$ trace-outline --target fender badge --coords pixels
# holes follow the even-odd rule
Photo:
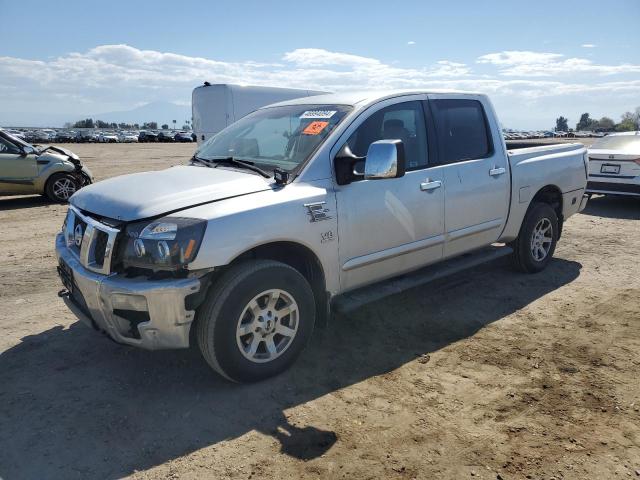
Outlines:
[[[310,218],[309,222],[316,222],[331,219],[332,217],[326,214],[331,210],[325,208],[326,201],[320,201],[303,205],[308,209],[307,214]]]

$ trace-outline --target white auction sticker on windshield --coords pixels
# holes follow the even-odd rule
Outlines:
[[[306,111],[298,118],[305,119],[327,119],[332,117],[338,111],[326,110],[315,110],[311,111]]]

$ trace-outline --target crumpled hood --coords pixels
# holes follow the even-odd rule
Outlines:
[[[42,153],[50,152],[54,152],[58,154],[67,156],[71,161],[80,161],[79,157],[73,152],[67,149],[63,148],[59,146],[48,145],[43,148]]]
[[[206,203],[265,190],[271,188],[272,181],[251,173],[220,168],[213,168],[193,166],[177,166],[165,170],[132,174],[116,177],[90,185],[80,190],[72,196],[69,203],[78,208],[101,216],[124,221],[130,221],[152,217]]]
[[[58,146],[46,145],[44,146],[38,145],[39,153],[37,154],[38,160],[68,161],[78,168],[83,167],[83,165],[79,157],[73,152],[67,149]]]

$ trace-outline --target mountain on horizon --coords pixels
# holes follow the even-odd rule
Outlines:
[[[178,105],[168,102],[157,101],[148,103],[130,110],[109,112],[87,116],[86,118],[100,119],[107,122],[126,123],[132,124],[135,123],[141,124],[154,121],[161,125],[167,123],[171,128],[173,125],[172,121],[176,119],[176,127],[180,129],[186,120],[191,120],[191,107],[184,105]]]
[[[157,101],[145,104],[130,110],[106,112],[98,114],[74,114],[51,112],[44,112],[36,114],[31,112],[0,112],[0,125],[7,127],[62,127],[67,122],[71,123],[88,118],[110,122],[122,123],[122,122],[131,124],[136,123],[141,124],[154,121],[159,125],[166,124],[173,128],[172,120],[176,119],[176,127],[180,129],[186,120],[191,120],[191,105],[177,105],[171,102]]]

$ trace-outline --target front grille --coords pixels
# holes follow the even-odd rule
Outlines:
[[[111,273],[111,260],[114,250],[114,246],[119,230],[83,214],[74,207],[70,207],[67,215],[65,237],[67,247],[77,256],[81,264],[86,268],[96,273],[105,274]]]
[[[96,264],[101,267],[104,265],[105,253],[109,237],[107,233],[101,231],[97,231],[96,235],[94,256]]]

